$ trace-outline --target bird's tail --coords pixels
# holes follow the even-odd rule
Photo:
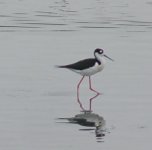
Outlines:
[[[55,68],[65,68],[65,66],[55,65]]]

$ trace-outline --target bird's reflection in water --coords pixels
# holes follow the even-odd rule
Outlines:
[[[97,142],[103,142],[103,137],[104,137],[106,132],[105,129],[105,121],[103,117],[90,111],[84,111],[80,113],[75,115],[74,117],[68,118],[58,118],[60,119],[64,119],[68,121],[68,123],[77,124],[81,125],[82,126],[87,128],[82,128],[78,130],[83,131],[94,131],[96,138]]]
[[[105,121],[103,117],[98,115],[98,114],[93,113],[90,111],[85,111],[81,113],[76,115],[73,117],[68,119],[69,122],[72,123],[78,124],[82,126],[90,127],[94,127],[92,128],[79,129],[82,131],[86,131],[93,130],[95,131],[95,136],[97,137],[97,141],[98,139],[101,143],[103,137],[105,136]]]
[[[82,110],[81,113],[77,114],[73,117],[67,118],[59,118],[57,119],[62,119],[63,121],[63,119],[68,121],[68,123],[77,124],[78,124],[82,126],[87,128],[82,128],[78,130],[83,131],[94,131],[96,138],[97,142],[103,142],[103,137],[104,137],[106,132],[105,127],[105,121],[103,117],[99,115],[92,112],[92,104],[93,100],[99,96],[100,94],[97,93],[97,94],[89,99],[89,109],[85,109],[81,102],[79,96],[78,98],[78,102],[81,109]],[[62,123],[64,122],[59,122]]]

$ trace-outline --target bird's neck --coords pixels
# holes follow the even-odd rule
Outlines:
[[[105,64],[105,60],[103,56],[95,56],[95,58],[99,65],[101,64]]]
[[[101,62],[101,60],[100,62],[97,58],[96,61],[100,66]]]

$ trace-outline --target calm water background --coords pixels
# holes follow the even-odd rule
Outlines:
[[[123,150],[134,149],[142,150],[151,148],[152,130],[152,91],[152,71],[151,67],[152,61],[152,2],[149,0],[129,0],[125,1],[119,0],[115,1],[111,0],[76,0],[44,0],[0,0],[0,86],[0,149],[5,150],[37,150],[64,149],[69,150],[74,149],[79,150],[86,149],[90,150],[95,149]],[[113,58],[116,62],[111,62],[107,60],[107,65],[103,72],[92,77],[94,87],[104,94],[94,100],[92,106],[93,112],[98,114],[104,118],[106,122],[106,133],[101,142],[98,143],[93,131],[80,131],[82,127],[78,125],[58,123],[56,118],[63,117],[71,117],[80,112],[80,108],[76,101],[76,84],[80,80],[80,76],[68,71],[55,69],[53,65],[70,63],[81,59],[93,56],[93,50],[98,47],[105,49],[106,54]],[[88,100],[93,94],[88,89],[87,79],[81,87],[81,100],[85,108],[89,108],[88,104]]]

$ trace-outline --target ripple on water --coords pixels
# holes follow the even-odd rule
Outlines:
[[[52,1],[48,4],[43,3],[42,7],[37,7],[31,4],[29,9],[22,9],[18,7],[18,3],[14,4],[15,3],[9,3],[1,2],[0,5],[3,8],[0,17],[1,18],[0,29],[1,32],[24,31],[37,31],[64,32],[68,32],[88,30],[102,30],[116,30],[122,29],[127,32],[129,31],[136,32],[140,32],[147,31],[151,30],[152,26],[152,22],[144,18],[135,16],[139,13],[130,13],[130,2],[122,3],[109,4],[105,2],[97,1],[91,3],[91,5],[82,3],[81,7],[77,7],[80,6],[74,2],[64,1]],[[11,9],[9,11],[3,7],[3,5],[7,6],[8,4]],[[24,7],[24,0],[19,3],[20,7]],[[152,3],[148,1],[146,6],[151,6]],[[134,10],[131,11],[134,12]]]

